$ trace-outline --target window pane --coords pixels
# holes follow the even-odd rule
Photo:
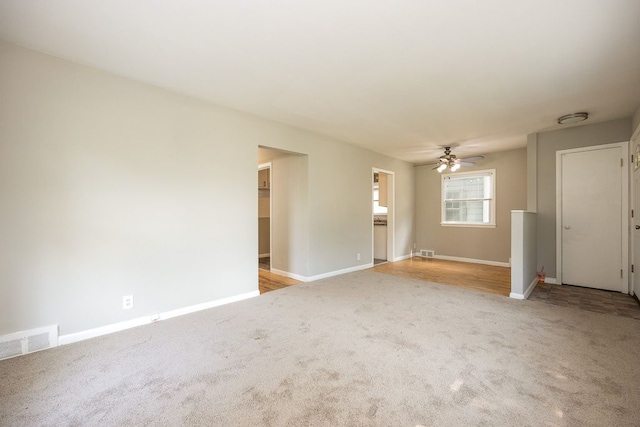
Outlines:
[[[491,198],[491,176],[473,176],[471,177],[452,178],[444,180],[445,190],[444,194],[446,200],[457,199],[476,199]]]
[[[453,175],[443,176],[442,182],[443,200],[442,221],[445,223],[493,224],[494,222],[492,209],[494,205],[493,184],[495,177],[494,172],[490,172],[482,171],[477,174]]]
[[[459,222],[482,223],[489,223],[489,202],[480,200],[478,201],[467,201],[445,202],[445,215],[444,222]]]

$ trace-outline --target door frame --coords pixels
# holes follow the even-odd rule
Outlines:
[[[395,172],[379,168],[373,167],[370,179],[371,185],[370,199],[371,207],[371,214],[370,218],[371,230],[371,262],[374,263],[374,244],[373,205],[372,198],[374,187],[374,183],[373,181],[375,173],[383,173],[388,175],[388,201],[387,226],[387,262],[395,262],[395,180]]]
[[[557,284],[563,285],[562,270],[562,171],[562,155],[590,151],[594,151],[616,147],[620,147],[623,163],[621,177],[621,193],[622,197],[621,218],[621,246],[622,262],[621,262],[623,274],[620,292],[629,294],[630,286],[629,239],[630,234],[629,229],[629,218],[630,214],[629,205],[629,163],[627,155],[629,151],[629,141],[615,143],[598,145],[556,151],[556,273],[557,275],[556,280]]]
[[[635,176],[640,173],[640,168],[636,169],[634,162],[639,162],[640,159],[636,158],[639,150],[637,148],[640,144],[640,127],[638,127],[632,136],[629,144],[630,156],[630,169],[629,173],[630,177],[630,209],[635,212],[631,217],[629,226],[631,255],[630,264],[634,266],[634,270],[640,266],[635,263],[636,256],[640,251],[640,247],[636,247],[635,242],[635,224],[640,222],[634,218],[640,216],[640,209],[636,209],[636,204],[640,201],[636,199]],[[635,282],[635,275],[632,271],[630,274],[630,286],[629,293],[634,295],[638,298],[640,298],[640,283]]]
[[[268,187],[269,189],[269,241],[270,245],[269,249],[270,271],[272,267],[273,253],[273,248],[272,244],[273,240],[273,229],[272,225],[273,221],[273,194],[272,177],[273,175],[272,162],[265,162],[267,163],[258,164],[258,171],[268,169],[269,171],[268,175],[269,179]]]

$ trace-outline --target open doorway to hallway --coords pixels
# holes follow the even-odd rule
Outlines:
[[[271,162],[258,164],[258,264],[260,270],[270,271],[271,267]]]
[[[308,155],[262,146],[258,146],[257,178],[258,186],[258,248],[257,246],[258,268],[260,273],[267,272],[290,278],[304,281],[308,275],[308,183]],[[259,275],[260,281],[263,275]]]
[[[394,172],[373,168],[373,211],[372,225],[373,227],[373,255],[374,265],[378,265],[389,261],[393,261],[394,255]]]

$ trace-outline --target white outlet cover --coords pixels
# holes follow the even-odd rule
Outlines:
[[[123,299],[123,309],[129,309],[133,308],[134,303],[133,300],[133,296],[131,295],[127,296],[124,296]]]

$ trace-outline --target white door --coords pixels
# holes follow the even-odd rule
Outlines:
[[[616,145],[609,148],[603,148],[580,151],[559,152],[561,163],[561,223],[559,228],[561,233],[561,283],[617,291],[622,291],[624,274],[623,255],[623,173],[626,169],[622,167],[621,160],[625,157],[623,147]]]

